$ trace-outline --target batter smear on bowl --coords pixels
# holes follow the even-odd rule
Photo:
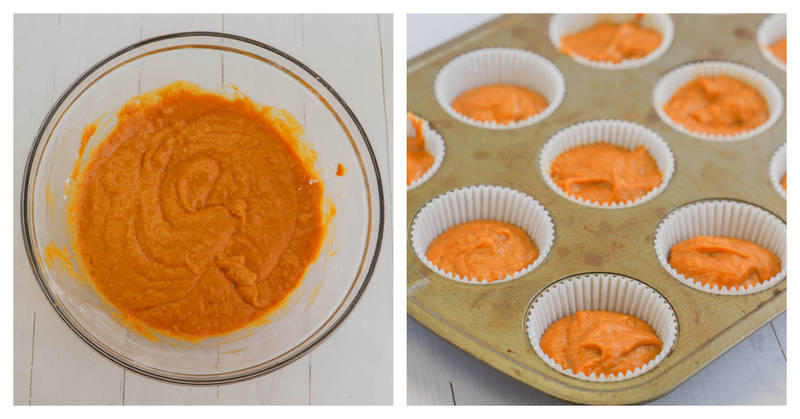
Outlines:
[[[639,146],[632,150],[608,143],[596,143],[570,149],[555,158],[551,165],[551,177],[558,187],[569,195],[598,203],[621,203],[634,200],[643,196],[661,184],[663,178],[656,162],[645,147]]]
[[[565,369],[571,369],[574,373],[614,375],[628,372],[645,365],[657,356],[662,351],[662,342],[651,327],[645,322],[634,316],[609,311],[589,310],[581,310],[557,321],[546,329],[540,341],[542,351]]]
[[[149,328],[171,337],[195,341],[237,330],[261,318],[281,304],[300,283],[309,265],[318,257],[326,228],[322,212],[323,186],[313,168],[313,152],[303,148],[297,137],[301,127],[286,112],[258,106],[240,93],[230,98],[178,81],[166,87],[131,99],[117,114],[117,125],[91,153],[71,202],[70,220],[81,261],[95,289],[138,328]]]
[[[671,248],[668,261],[677,272],[694,281],[713,286],[735,288],[753,286],[770,279],[781,271],[781,261],[777,256],[768,250],[750,241],[726,237],[699,236],[677,243]]]
[[[539,250],[524,230],[511,224],[493,220],[476,220],[453,226],[434,239],[426,251],[426,256],[433,264],[446,272],[466,278],[475,278],[489,282],[503,279],[507,276],[523,269],[534,262],[539,257]]]
[[[548,106],[548,101],[538,93],[525,87],[508,84],[491,84],[464,91],[451,104],[452,108],[459,113],[475,120],[489,122],[493,121],[499,124],[507,124],[524,120],[545,110]]]
[[[560,49],[568,55],[577,55],[594,61],[618,63],[624,60],[643,58],[658,48],[662,41],[662,35],[656,30],[638,26],[643,15],[638,15],[635,19],[630,22],[620,24],[611,22],[601,22],[586,30],[565,36],[561,40]]]
[[[729,135],[745,132],[756,128],[766,122],[769,117],[769,108],[765,99],[757,89],[740,80],[725,76],[700,77],[679,88],[664,107],[665,113],[677,124],[693,132],[706,134]]]

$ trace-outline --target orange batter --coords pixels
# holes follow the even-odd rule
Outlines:
[[[768,250],[754,243],[736,238],[705,236],[698,236],[691,239],[680,242],[673,246],[670,252],[668,262],[678,273],[703,284],[716,285],[735,288],[751,286],[768,280],[780,272],[781,268],[781,260]]]
[[[547,100],[538,93],[525,87],[507,84],[491,84],[468,90],[460,94],[452,103],[452,108],[461,114],[478,121],[495,122],[499,124],[506,124],[524,120],[541,112],[549,106]]]
[[[769,46],[769,51],[778,59],[785,64],[787,63],[787,49],[786,51],[787,43],[787,38],[785,37],[775,42]]]
[[[577,55],[595,61],[619,63],[623,60],[641,58],[646,56],[659,47],[662,41],[662,35],[656,30],[645,28],[639,26],[642,15],[638,15],[633,21],[620,24],[611,22],[603,22],[583,31],[562,37],[560,48],[563,52],[569,55]]]
[[[453,226],[437,237],[429,246],[425,255],[434,265],[447,272],[470,278],[485,279],[489,282],[504,279],[507,275],[523,269],[534,262],[539,254],[538,249],[523,229],[504,222],[492,220],[476,220]]]
[[[676,123],[693,132],[712,134],[735,134],[751,130],[766,122],[769,116],[769,109],[766,101],[758,90],[740,80],[725,76],[700,77],[686,84],[677,90],[664,108],[665,113]]]
[[[637,199],[662,183],[662,175],[655,161],[644,146],[640,146],[632,150],[608,143],[597,143],[570,149],[558,156],[551,165],[551,176],[556,185],[569,195],[582,198],[591,202],[604,203],[617,203]]]
[[[303,155],[296,134],[300,126],[284,111],[260,107],[242,95],[230,99],[185,82],[176,82],[162,89],[131,99],[118,113],[117,126],[92,152],[72,201],[71,220],[78,252],[94,288],[134,324],[159,331],[166,335],[194,341],[242,328],[275,308],[299,285],[309,265],[318,257],[325,230],[322,215],[323,187],[313,169],[313,162]]]
[[[784,174],[781,180],[781,185],[786,192],[787,189],[787,178],[786,174]]]
[[[649,325],[636,317],[625,314],[607,311],[587,311],[581,310],[554,323],[545,331],[540,341],[540,346],[544,352],[565,369],[570,369],[576,374],[582,372],[588,376],[592,373],[610,375],[625,373],[648,363],[661,352],[662,342]]]
[[[409,185],[415,180],[423,176],[434,164],[434,157],[425,150],[425,139],[423,133],[423,120],[409,113],[408,118],[411,122],[414,128],[415,133],[415,137],[407,136],[407,185]]]

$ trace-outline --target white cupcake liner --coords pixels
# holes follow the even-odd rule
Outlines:
[[[437,172],[443,161],[446,149],[444,141],[440,134],[431,128],[427,120],[420,118],[423,122],[423,134],[425,142],[425,150],[434,157],[434,163],[423,175],[407,185],[407,191],[414,189],[428,180]],[[407,134],[415,133],[415,132],[410,120],[407,117]]]
[[[639,205],[650,200],[662,192],[667,186],[675,170],[675,161],[673,153],[666,141],[653,131],[641,125],[631,122],[619,120],[589,120],[572,125],[557,132],[545,143],[540,152],[539,159],[539,165],[541,174],[548,186],[558,194],[563,197],[578,204],[596,208],[613,209],[626,208]],[[596,143],[609,143],[626,148],[631,150],[640,145],[644,146],[656,162],[662,175],[662,183],[652,190],[635,200],[615,203],[599,203],[570,195],[559,187],[553,180],[550,174],[552,162],[560,155],[570,149]]]
[[[641,27],[656,30],[662,35],[662,43],[649,54],[642,58],[622,60],[618,63],[592,60],[576,54],[569,55],[574,61],[590,67],[607,70],[621,70],[641,67],[658,59],[668,50],[674,37],[674,23],[668,14],[645,14],[640,23]],[[634,19],[637,14],[556,14],[551,18],[549,26],[549,36],[553,45],[560,50],[561,40],[564,36],[580,32],[602,22],[625,23]]]
[[[786,64],[775,57],[768,48],[770,45],[779,40],[786,37],[786,14],[775,14],[767,17],[760,25],[756,34],[756,41],[762,54],[769,63],[786,72]]]
[[[541,359],[551,367],[563,374],[586,381],[599,382],[608,382],[626,380],[643,374],[651,370],[663,360],[671,351],[677,338],[678,324],[675,312],[665,298],[652,288],[641,282],[621,275],[597,273],[574,276],[552,284],[539,294],[531,305],[527,318],[527,335],[534,350]],[[570,369],[565,369],[542,350],[540,340],[547,328],[557,321],[581,310],[601,310],[617,312],[637,317],[648,324],[662,341],[662,350],[655,358],[646,364],[626,373],[619,373],[615,375],[575,373]]]
[[[435,198],[422,207],[414,219],[410,234],[412,247],[419,258],[427,267],[441,276],[460,282],[470,283],[493,284],[516,279],[530,272],[543,262],[551,250],[555,237],[555,226],[547,210],[537,201],[524,193],[505,187],[486,185],[465,187],[447,192]],[[503,279],[490,281],[486,278],[468,278],[445,271],[437,266],[426,257],[428,247],[436,237],[455,225],[470,221],[483,219],[502,221],[516,226],[524,230],[538,248],[539,254],[535,261],[521,270],[507,276]]]
[[[525,50],[509,48],[484,48],[465,53],[455,58],[442,67],[435,79],[434,90],[436,98],[441,107],[452,117],[466,124],[488,129],[515,129],[534,124],[541,121],[553,113],[561,103],[565,94],[565,80],[562,74],[554,64],[540,55]],[[480,121],[464,116],[452,108],[451,103],[462,93],[470,89],[497,83],[511,84],[526,87],[535,91],[544,97],[548,102],[548,106],[541,112],[524,120],[505,124],[499,124],[493,121]]]
[[[763,133],[774,125],[781,116],[783,109],[783,96],[777,85],[763,73],[741,64],[725,61],[698,61],[677,67],[666,74],[656,83],[653,92],[653,105],[661,120],[674,129],[684,134],[701,140],[718,141],[722,140],[731,141],[750,139]],[[704,76],[708,77],[719,76],[725,76],[738,79],[757,89],[765,99],[769,108],[769,118],[761,125],[751,130],[735,134],[709,134],[692,131],[673,121],[663,109],[679,88],[696,79]]]
[[[742,202],[729,200],[711,200],[687,204],[673,211],[662,220],[655,231],[654,244],[657,257],[663,268],[681,283],[704,292],[726,295],[744,295],[759,292],[776,285],[786,277],[786,265],[787,259],[786,244],[787,232],[785,223],[773,214],[756,206]],[[700,283],[679,273],[669,264],[668,259],[672,247],[679,242],[701,235],[738,238],[756,243],[774,253],[781,261],[781,271],[770,279],[754,286],[729,288]]]
[[[781,196],[786,200],[786,192],[781,185],[781,181],[784,175],[787,174],[786,155],[786,144],[785,142],[777,148],[771,159],[769,167],[769,175],[772,185]]]

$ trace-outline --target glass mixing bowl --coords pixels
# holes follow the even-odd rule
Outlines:
[[[209,32],[193,32],[160,36],[128,46],[91,67],[64,92],[43,120],[27,160],[21,196],[23,234],[29,261],[43,292],[67,325],[91,347],[117,364],[148,377],[183,384],[218,384],[243,380],[269,372],[298,359],[331,333],[348,315],[366,287],[377,261],[383,231],[384,209],[380,173],[368,139],[356,116],[331,86],[303,63],[268,45],[235,35]],[[337,208],[319,258],[310,267],[301,285],[292,293],[287,304],[268,315],[265,322],[221,337],[207,339],[195,344],[167,338],[148,339],[122,323],[118,312],[95,293],[82,271],[73,272],[59,260],[46,260],[45,248],[49,245],[66,249],[66,256],[74,262],[77,258],[69,244],[66,188],[78,155],[83,127],[100,118],[100,132],[92,137],[88,149],[100,142],[115,124],[117,110],[132,97],[178,80],[189,81],[211,90],[233,92],[232,84],[256,103],[285,109],[295,116],[305,130],[305,140],[318,154],[317,166],[328,197]],[[344,177],[335,174],[339,162],[348,169]]]

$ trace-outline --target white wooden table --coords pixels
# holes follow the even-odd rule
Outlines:
[[[433,334],[410,317],[407,321],[408,404],[488,404],[507,405],[530,404],[560,404],[564,402],[527,386],[493,369]],[[698,405],[733,404],[786,404],[786,314],[783,313],[670,393],[650,403],[653,404],[694,404]],[[497,15],[409,15],[407,19],[408,31],[407,47],[409,59],[491,19]]]
[[[70,331],[47,302],[33,278],[24,250],[20,229],[19,196],[24,162],[40,122],[57,97],[79,74],[104,57],[136,41],[166,33],[195,30],[219,31],[249,37],[276,47],[306,63],[330,83],[352,107],[371,140],[384,180],[387,220],[391,220],[391,178],[392,24],[391,16],[363,15],[284,15],[16,15],[14,22],[14,187],[15,208],[14,267],[14,404],[390,404],[392,400],[392,241],[392,231],[387,222],[381,254],[373,278],[359,304],[338,330],[311,353],[272,374],[237,384],[208,387],[187,387],[162,383],[131,373],[100,356]]]

